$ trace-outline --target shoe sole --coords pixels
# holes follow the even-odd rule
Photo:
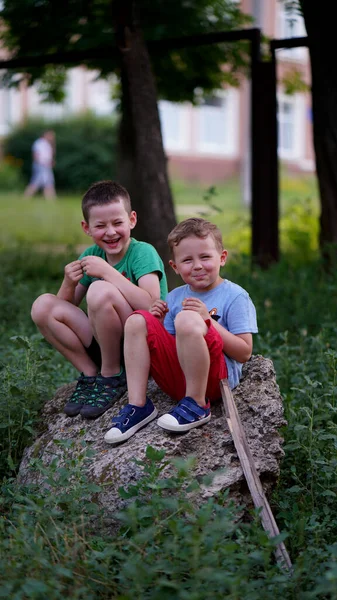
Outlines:
[[[176,426],[171,420],[165,420],[166,415],[164,415],[158,419],[157,424],[160,427],[166,430],[174,432],[185,432],[197,427],[201,426],[209,422],[211,418],[211,413],[208,416],[195,422],[182,425],[177,422]]]
[[[63,412],[69,417],[74,417],[79,415],[82,409],[83,405],[78,405],[77,409],[75,410],[70,409],[68,413],[66,408],[65,406]]]
[[[153,412],[146,418],[139,423],[129,429],[125,432],[113,437],[109,438],[109,434],[111,430],[119,431],[118,428],[112,428],[105,434],[104,439],[108,444],[113,444],[128,440],[131,437],[139,430],[157,417],[158,412],[156,408],[154,408]]]

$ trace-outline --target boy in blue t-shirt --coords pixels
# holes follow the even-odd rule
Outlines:
[[[227,251],[223,249],[221,232],[215,225],[203,219],[193,218],[184,221],[176,226],[168,237],[172,258],[170,265],[182,278],[185,284],[169,293],[165,301],[159,299],[154,302],[149,312],[143,310],[137,311],[128,318],[125,327],[124,353],[127,376],[129,402],[112,421],[112,428],[105,434],[105,441],[113,444],[126,440],[157,416],[157,410],[146,394],[148,377],[150,373],[161,389],[178,402],[173,411],[158,418],[158,426],[173,432],[183,432],[208,422],[211,417],[210,402],[221,397],[219,383],[222,378],[228,378],[231,389],[238,384],[244,362],[248,361],[252,353],[252,334],[257,332],[256,313],[255,308],[247,292],[239,286],[220,277],[220,268],[226,264]]]
[[[148,310],[156,299],[166,298],[167,286],[163,263],[154,247],[130,237],[137,221],[137,214],[132,210],[129,194],[124,187],[114,181],[101,181],[92,185],[85,194],[82,201],[83,222],[82,227],[85,233],[93,238],[94,245],[84,251],[78,259],[66,265],[62,284],[57,294],[44,294],[35,300],[32,309],[32,318],[42,334],[80,373],[76,388],[63,410],[70,418],[80,414],[84,418],[97,418],[110,408],[126,390],[126,377],[121,352],[125,321],[136,309]],[[85,295],[88,315],[78,307]]]

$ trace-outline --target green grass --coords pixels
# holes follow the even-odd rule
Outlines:
[[[14,194],[0,194],[0,215],[2,226],[0,237],[0,247],[4,248],[15,245],[30,244],[57,246],[71,246],[86,243],[87,239],[81,228],[81,196],[61,197],[55,202],[47,202],[40,196],[30,199]]]
[[[282,187],[282,240],[284,252],[280,263],[265,271],[252,267],[247,253],[233,253],[222,273],[248,290],[257,308],[259,333],[254,340],[254,352],[273,359],[288,424],[283,429],[285,457],[282,462],[279,482],[271,500],[271,506],[294,565],[292,578],[281,572],[273,561],[272,547],[258,521],[238,525],[233,512],[225,507],[224,500],[195,509],[180,485],[185,468],[179,461],[180,476],[163,484],[160,479],[162,466],[155,451],[148,451],[149,460],[145,466],[145,482],[123,493],[125,497],[136,497],[130,508],[120,513],[122,530],[120,535],[107,531],[116,515],[97,515],[97,504],[88,502],[88,496],[96,491],[83,475],[82,462],[90,460],[90,447],[85,446],[77,464],[70,462],[61,470],[55,460],[43,474],[48,485],[35,489],[19,488],[11,477],[15,476],[24,447],[29,444],[39,423],[39,409],[59,385],[74,378],[74,370],[40,338],[30,318],[30,305],[41,292],[58,290],[64,264],[72,258],[74,249],[69,249],[64,254],[36,252],[34,243],[63,246],[66,242],[59,224],[64,204],[67,209],[69,231],[80,231],[79,198],[61,199],[52,205],[36,199],[28,203],[20,198],[2,196],[0,211],[7,214],[0,240],[16,241],[16,248],[2,247],[0,277],[0,368],[1,372],[0,403],[0,469],[3,479],[0,495],[0,597],[22,600],[69,600],[124,599],[164,600],[168,598],[202,600],[206,598],[237,600],[337,600],[337,268],[325,273],[316,249],[318,202],[313,178],[297,179],[285,178]],[[244,218],[235,209],[235,182],[231,183],[232,194],[212,196],[212,203],[224,203],[212,219],[225,219],[230,207],[239,220]],[[178,206],[183,205],[184,186],[176,181],[175,199]],[[244,230],[241,223],[231,234],[241,242]],[[27,211],[24,222],[17,218],[15,209],[21,206]],[[196,191],[189,186],[189,205],[195,204]],[[14,224],[20,228],[22,243],[14,238]],[[167,500],[165,485],[175,491]],[[96,518],[91,522],[89,510],[96,511]],[[37,215],[28,221],[29,209]]]
[[[74,378],[74,372],[60,356],[41,341],[30,319],[30,306],[35,297],[43,291],[56,291],[67,255],[35,253],[33,248],[1,251],[0,286],[5,291],[0,298],[0,364],[2,385],[0,389],[0,469],[4,479],[0,494],[2,517],[0,521],[0,597],[22,600],[57,600],[66,597],[72,600],[124,598],[128,600],[139,598],[154,600],[174,598],[254,600],[274,598],[278,600],[337,600],[337,455],[337,268],[330,274],[325,273],[317,256],[304,262],[292,253],[267,271],[252,270],[247,256],[233,258],[225,268],[226,276],[249,290],[257,309],[259,332],[254,341],[254,352],[272,358],[283,398],[287,425],[283,430],[285,457],[282,463],[279,484],[271,500],[272,509],[294,563],[294,575],[290,578],[279,571],[272,559],[272,548],[258,523],[235,525],[235,514],[225,508],[222,498],[215,504],[195,509],[179,486],[171,499],[166,501],[164,485],[160,483],[160,470],[150,475],[142,490],[129,490],[129,495],[136,494],[136,503],[120,516],[124,528],[120,535],[107,533],[101,512],[91,524],[89,511],[98,508],[86,500],[94,490],[83,474],[82,463],[90,459],[90,447],[83,446],[83,456],[59,469],[56,460],[43,472],[48,487],[21,489],[9,478],[16,473],[22,452],[37,428],[39,409],[59,385]],[[107,513],[108,523],[116,516]],[[175,489],[176,482],[165,483]]]
[[[40,196],[29,200],[18,194],[0,193],[0,217],[2,225],[0,235],[0,248],[30,244],[38,245],[43,249],[49,246],[55,250],[87,244],[87,238],[81,228],[81,196],[60,196],[56,202],[47,202]],[[239,180],[233,179],[221,184],[217,184],[214,188],[177,181],[172,181],[172,188],[178,221],[193,216],[202,216],[210,219],[218,225],[223,233],[225,246],[233,253],[250,253],[250,210],[242,204]],[[294,177],[284,176],[281,180],[281,215],[280,224],[281,248],[285,250],[292,248],[294,242],[299,243],[302,236],[302,243],[306,244],[314,251],[317,247],[317,228],[318,204],[315,178],[311,176]]]

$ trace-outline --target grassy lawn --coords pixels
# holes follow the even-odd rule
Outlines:
[[[258,523],[237,523],[226,511],[226,501],[195,512],[184,487],[166,503],[160,468],[156,480],[153,469],[148,471],[149,483],[129,514],[123,513],[126,532],[110,535],[111,516],[107,508],[106,521],[87,510],[97,505],[86,500],[92,493],[92,483],[83,477],[82,463],[70,462],[60,469],[55,460],[45,472],[45,484],[37,489],[17,487],[15,477],[22,454],[39,425],[39,410],[57,387],[75,378],[75,370],[57,353],[42,340],[30,318],[30,305],[41,292],[58,290],[64,266],[76,250],[65,245],[87,243],[79,224],[81,218],[79,197],[63,197],[53,204],[38,198],[28,201],[19,196],[0,194],[1,254],[0,285],[4,291],[0,298],[0,420],[2,432],[0,447],[0,500],[2,516],[0,520],[0,597],[21,600],[97,599],[108,600],[115,598],[154,600],[172,598],[247,600],[337,600],[337,324],[337,269],[325,273],[316,250],[318,203],[314,177],[295,178],[283,177],[280,228],[284,252],[281,262],[265,271],[252,267],[247,257],[233,256],[226,266],[226,276],[248,290],[257,308],[259,333],[254,340],[254,353],[273,359],[283,400],[287,426],[282,428],[284,455],[278,485],[271,499],[271,506],[294,565],[292,577],[278,570],[272,557],[272,549]],[[178,218],[209,211],[210,202],[218,208],[209,217],[221,225],[226,245],[229,239],[235,248],[242,248],[249,236],[249,211],[241,206],[238,182],[232,181],[217,187],[209,203],[203,200],[205,188],[172,182]],[[33,252],[36,246],[68,250],[64,254]],[[90,442],[83,441],[83,460],[90,460]],[[57,482],[57,473],[68,486],[64,492]],[[129,579],[132,572],[136,572],[136,580]]]
[[[0,236],[0,248],[25,244],[34,244],[41,248],[53,246],[53,250],[87,244],[87,239],[80,227],[81,216],[81,196],[60,196],[56,202],[46,202],[41,196],[28,200],[15,193],[0,193],[0,215],[2,226]],[[213,188],[179,181],[172,181],[172,188],[177,217],[180,220],[193,216],[202,216],[216,222],[222,231],[226,247],[235,251],[248,253],[250,246],[250,210],[241,203],[240,183],[238,179],[232,179]],[[316,249],[318,202],[315,178],[311,174],[299,177],[281,177],[281,218],[280,222],[281,244],[286,248],[292,245],[294,234],[297,242],[300,237],[312,249]]]

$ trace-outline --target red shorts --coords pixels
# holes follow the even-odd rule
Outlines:
[[[167,331],[159,320],[147,311],[138,310],[134,312],[140,314],[145,318],[147,329],[147,339],[150,352],[151,362],[151,368],[150,373],[153,378],[161,389],[172,398],[179,401],[186,395],[186,381],[177,356],[175,336],[167,332]],[[206,322],[208,329],[205,339],[209,350],[210,358],[210,367],[206,395],[209,400],[215,400],[221,397],[219,382],[223,378],[227,378],[228,374],[225,358],[223,351],[223,343],[220,335],[213,325],[210,318]]]

